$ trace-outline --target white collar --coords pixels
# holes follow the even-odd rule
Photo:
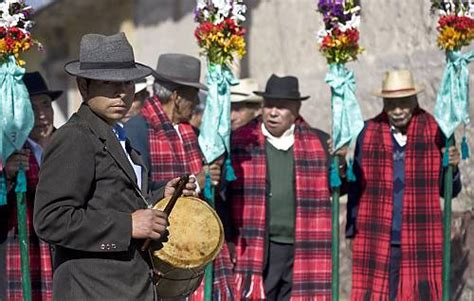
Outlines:
[[[277,149],[280,150],[286,151],[292,147],[294,143],[294,132],[295,126],[294,124],[279,137],[276,137],[271,134],[266,128],[264,124],[262,123],[261,127],[262,131],[262,133],[266,138],[269,143]]]
[[[393,126],[391,124],[391,132],[394,138],[398,144],[402,147],[404,147],[407,143],[407,136],[408,135],[404,134]]]

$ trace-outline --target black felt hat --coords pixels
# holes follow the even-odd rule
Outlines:
[[[311,96],[301,96],[299,89],[298,79],[294,76],[290,76],[280,77],[274,74],[267,80],[265,91],[254,91],[255,94],[261,96],[265,98],[274,99],[281,99],[301,101],[308,99]]]
[[[50,90],[41,74],[38,72],[33,72],[29,73],[25,73],[23,77],[23,81],[27,89],[30,96],[39,95],[44,94],[50,96],[52,101],[58,98],[64,92],[59,90]]]

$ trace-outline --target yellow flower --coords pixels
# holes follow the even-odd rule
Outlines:
[[[0,52],[4,53],[7,52],[8,48],[7,50],[7,45],[4,39],[0,39]]]
[[[452,27],[448,26],[447,26],[443,28],[442,28],[439,35],[437,40],[439,47],[440,47],[447,50],[452,50],[456,49],[462,45],[462,35]]]

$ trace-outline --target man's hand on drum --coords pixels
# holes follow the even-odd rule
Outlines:
[[[166,237],[168,224],[168,219],[167,215],[163,211],[154,209],[141,209],[132,213],[132,238],[139,239],[145,239],[158,240]]]
[[[196,185],[196,178],[194,177],[189,177],[188,183],[186,183],[185,187],[182,193],[183,196],[195,196],[197,195],[196,190],[197,186]],[[180,179],[181,178],[175,178],[171,180],[166,184],[164,193],[164,197],[171,197],[173,194],[178,183]]]

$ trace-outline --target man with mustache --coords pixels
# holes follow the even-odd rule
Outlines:
[[[164,197],[172,195],[179,178],[175,178],[162,185],[149,181],[148,169],[139,154],[130,144],[119,121],[126,115],[131,106],[134,96],[134,82],[151,74],[151,68],[135,62],[133,50],[123,33],[113,35],[87,34],[82,37],[80,44],[79,59],[65,64],[65,71],[75,77],[83,102],[78,110],[65,125],[57,130],[45,151],[35,198],[34,225],[39,237],[55,246],[53,289],[53,300],[156,300],[151,250],[141,250],[145,240],[153,240],[158,247],[166,236],[168,222],[166,213],[152,208],[155,203]],[[195,195],[194,179],[190,179],[183,191],[183,195]]]
[[[263,97],[262,120],[256,119],[232,133],[231,156],[237,179],[228,185],[228,200],[232,207],[231,211],[233,231],[232,239],[235,245],[235,271],[237,282],[237,300],[289,300],[293,298],[300,300],[328,300],[331,295],[331,210],[328,174],[328,149],[326,143],[329,137],[326,133],[310,127],[299,114],[302,102],[310,97],[300,95],[298,79],[292,76],[280,77],[273,74],[267,81],[265,92],[254,92]]]
[[[48,244],[38,238],[33,228],[33,208],[36,188],[43,151],[50,141],[53,131],[53,115],[52,101],[56,100],[62,93],[62,91],[53,91],[48,88],[45,81],[39,72],[25,73],[23,80],[29,93],[35,120],[33,128],[23,149],[11,155],[6,163],[4,171],[9,189],[7,206],[0,207],[0,236],[1,242],[0,257],[0,279],[3,289],[0,289],[0,300],[18,300],[23,299],[19,242],[18,237],[18,226],[15,190],[16,178],[20,165],[24,168],[27,180],[26,202],[27,206],[27,225],[29,248],[29,262],[32,292],[32,299],[37,300],[52,300],[52,282],[51,253]]]
[[[433,117],[418,105],[417,94],[423,91],[423,87],[415,85],[412,74],[409,70],[392,70],[385,73],[381,91],[377,91],[375,95],[383,98],[383,112],[374,118],[367,121],[363,130],[358,138],[355,154],[354,169],[357,181],[351,185],[349,192],[347,216],[347,237],[353,239],[353,255],[352,300],[441,300],[442,286],[441,280],[442,264],[442,223],[439,197],[443,195],[443,174],[442,159],[444,152],[448,151],[450,164],[454,166],[453,185],[453,197],[457,195],[461,189],[460,176],[457,166],[460,160],[457,148],[453,146],[445,150],[445,138]]]

